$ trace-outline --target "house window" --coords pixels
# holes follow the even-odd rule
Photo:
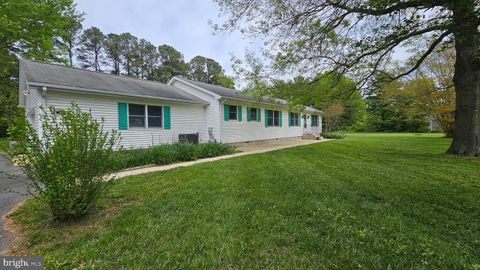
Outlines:
[[[133,104],[128,104],[129,122],[129,127],[140,127],[144,128],[145,126],[145,105]]]
[[[297,113],[290,113],[290,126],[300,126],[300,121],[299,114]]]
[[[237,120],[237,106],[228,105],[230,106],[228,106],[229,110],[229,120]]]
[[[160,106],[152,106],[148,105],[148,126],[149,128],[153,128],[162,127],[162,107]]]
[[[279,111],[271,110],[267,110],[267,120],[268,126],[280,126]]]
[[[318,115],[311,115],[312,119],[312,126],[319,126],[319,120]]]
[[[251,121],[256,121],[257,119],[257,110],[259,109],[255,108],[250,108],[250,117]]]

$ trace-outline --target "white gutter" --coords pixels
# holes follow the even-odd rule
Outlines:
[[[162,97],[157,97],[141,95],[125,93],[113,93],[109,91],[102,90],[96,89],[90,89],[78,87],[73,87],[69,86],[52,84],[32,82],[27,82],[27,87],[30,86],[46,87],[51,88],[55,88],[55,90],[71,92],[82,91],[82,92],[93,93],[111,96],[122,96],[133,97],[144,98],[169,101],[183,103],[191,103],[196,104],[209,105],[209,103],[207,102],[195,101],[191,101],[179,99]]]
[[[252,103],[268,105],[272,106],[283,107],[287,107],[289,106],[284,104],[272,103],[259,101],[253,100],[249,100],[237,98],[226,97],[222,97],[221,99],[222,101],[227,100],[239,101],[248,103]]]

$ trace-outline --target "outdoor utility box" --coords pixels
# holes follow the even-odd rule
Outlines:
[[[178,138],[180,143],[187,143],[198,144],[199,142],[199,133],[195,133],[193,134],[179,134],[179,138]]]

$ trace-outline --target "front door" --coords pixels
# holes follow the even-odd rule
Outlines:
[[[308,133],[307,124],[307,115],[302,115],[303,123],[303,133],[306,134]]]

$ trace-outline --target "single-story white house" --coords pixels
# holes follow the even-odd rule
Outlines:
[[[28,60],[20,59],[19,74],[19,104],[25,107],[25,112],[28,120],[40,134],[40,106],[53,106],[58,109],[67,108],[74,102],[84,111],[90,111],[93,116],[104,121],[104,128],[108,130],[115,129],[121,133],[123,147],[139,148],[185,140],[202,143],[212,141],[228,143],[236,143],[274,139],[300,137],[306,134],[317,134],[322,132],[322,122],[320,111],[307,107],[301,112],[290,111],[285,101],[277,100],[273,102],[266,99],[257,99],[236,90],[177,77],[172,78],[168,84],[119,76],[73,68],[60,65]]]

